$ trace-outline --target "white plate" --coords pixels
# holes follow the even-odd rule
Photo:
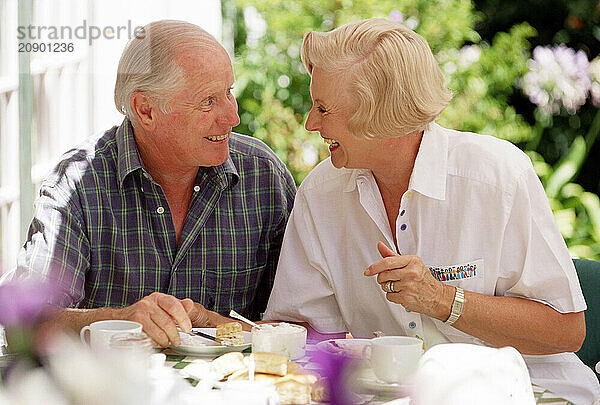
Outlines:
[[[205,345],[188,345],[170,346],[171,349],[179,353],[187,355],[206,356],[217,356],[229,352],[233,352],[235,351],[240,352],[250,347],[251,347],[251,333],[244,331],[243,336],[246,344],[231,346],[222,346],[209,339],[195,335],[193,339],[203,343]],[[193,328],[193,330],[199,331],[212,336],[216,336],[216,328]],[[188,337],[190,336],[180,331],[180,336],[184,336]]]
[[[390,393],[408,395],[410,386],[405,384],[386,383],[377,379],[373,371],[370,367],[365,367],[357,376],[357,383],[363,388],[368,390],[368,391],[380,393]]]

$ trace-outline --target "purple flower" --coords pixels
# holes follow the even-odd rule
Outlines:
[[[328,391],[330,394],[330,403],[333,405],[349,405],[356,402],[356,395],[351,393],[349,378],[356,366],[357,360],[341,353],[333,353],[322,350],[316,350],[310,357],[318,366],[322,377],[326,378]]]
[[[6,327],[18,325],[29,325],[34,323],[51,300],[55,294],[56,289],[49,283],[43,283],[38,281],[28,280],[15,280],[0,286],[0,324]]]
[[[401,23],[405,20],[404,19],[403,13],[397,10],[392,10],[389,14],[389,19],[398,23]]]
[[[585,103],[592,84],[589,71],[590,65],[586,54],[581,50],[576,52],[571,48],[561,44],[552,48],[537,46],[533,52],[533,58],[528,61],[529,72],[523,77],[523,90],[532,103],[536,104],[543,112],[549,115],[559,113],[561,106],[570,114],[575,114],[580,107]]]

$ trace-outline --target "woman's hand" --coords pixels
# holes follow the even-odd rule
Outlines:
[[[399,255],[386,246],[383,242],[379,242],[377,247],[383,259],[369,266],[363,273],[367,276],[377,275],[377,281],[381,286],[383,290],[387,292],[386,297],[389,301],[400,304],[406,309],[427,315],[445,322],[449,315],[454,295],[454,288],[446,285],[435,279],[428,268],[424,265],[420,257],[413,255]]]
[[[585,320],[583,312],[571,313],[560,313],[546,304],[532,300],[517,297],[491,296],[465,291],[465,305],[462,315],[452,326],[457,329],[497,347],[512,346],[524,354],[538,355],[578,351],[585,337]],[[387,282],[392,281],[393,292],[387,292],[386,297],[389,301],[403,305],[407,309],[424,314],[442,321],[446,321],[451,311],[451,305],[454,298],[455,289],[435,279],[419,257],[412,255],[398,255],[379,241],[378,247],[383,259],[368,267],[364,273],[367,276],[377,275],[377,280],[384,290],[387,286]]]

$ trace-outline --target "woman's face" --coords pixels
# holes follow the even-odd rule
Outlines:
[[[369,168],[377,154],[381,141],[377,140],[358,139],[351,135],[347,125],[350,118],[358,108],[356,97],[351,94],[348,76],[341,73],[332,73],[314,66],[312,73],[310,88],[313,104],[305,124],[306,131],[318,131],[325,142],[329,144],[332,164],[337,168]]]

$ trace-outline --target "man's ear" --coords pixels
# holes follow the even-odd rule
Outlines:
[[[146,130],[153,130],[156,123],[156,106],[153,100],[146,94],[142,92],[133,92],[130,96],[130,104],[137,119],[137,123]]]

